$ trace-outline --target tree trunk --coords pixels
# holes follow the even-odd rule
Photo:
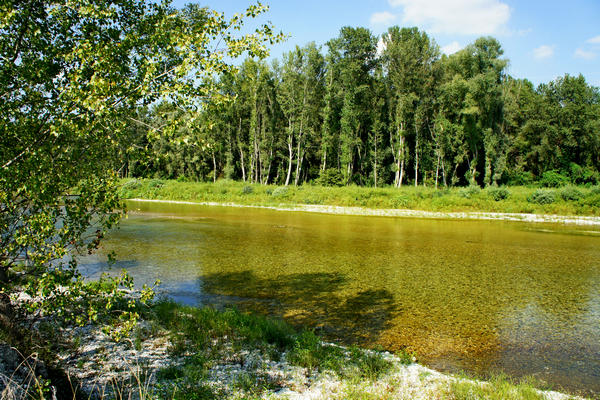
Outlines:
[[[375,135],[374,146],[374,187],[377,188],[377,138]]]
[[[215,153],[213,150],[212,154],[213,168],[213,182],[216,183],[217,173],[217,167],[216,162]]]
[[[418,152],[419,144],[419,137],[418,132],[416,136],[415,153],[415,187],[419,186],[418,185],[418,176],[419,158],[419,150]]]
[[[242,120],[241,116],[239,120],[238,135],[238,145],[240,153],[240,157],[241,167],[243,177],[243,181],[246,182],[246,175],[244,161],[244,154],[243,149],[240,138],[241,136],[241,128]]]
[[[302,166],[304,155],[303,153],[297,160],[297,164],[295,180],[295,186],[299,186],[298,185],[300,181],[300,175],[302,171]]]
[[[401,162],[399,178],[399,182],[398,187],[401,188],[402,186],[403,177],[404,173],[404,159],[402,159]]]
[[[447,187],[447,180],[445,168],[445,163],[442,157],[441,162],[442,172],[444,187],[448,188]]]
[[[302,134],[301,134],[298,139],[296,155],[296,160],[297,160],[296,164],[295,179],[295,186],[297,186],[299,181],[299,177],[301,168],[301,158],[302,158],[300,153],[301,151],[301,146]]]
[[[438,180],[440,164],[440,154],[438,150],[438,155],[436,164],[435,179],[435,189],[439,188],[438,187]]]

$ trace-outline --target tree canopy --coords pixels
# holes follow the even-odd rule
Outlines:
[[[268,184],[339,183],[372,186],[413,184],[430,186],[525,184],[556,173],[574,184],[599,184],[600,105],[598,88],[589,85],[582,76],[564,76],[536,88],[527,79],[515,79],[506,73],[508,62],[498,39],[483,36],[453,55],[442,55],[436,42],[420,29],[394,26],[378,38],[365,28],[345,27],[322,48],[312,44],[297,48],[270,64],[248,59],[238,73],[222,73],[217,82],[222,93],[236,96],[233,101],[222,105],[218,112],[208,107],[210,133],[204,138],[211,143],[210,153],[184,144],[170,163],[153,162],[162,155],[156,146],[140,140],[139,147],[145,149],[135,165],[121,161],[122,176],[199,180],[225,178]],[[155,128],[162,124],[161,107],[145,109],[148,125]],[[194,154],[194,170],[170,167],[187,159],[188,154]]]
[[[38,304],[59,310],[68,300],[83,294],[84,286],[76,268],[77,253],[94,251],[105,232],[117,222],[124,207],[116,195],[114,166],[124,157],[130,157],[141,144],[130,139],[148,141],[147,132],[133,129],[131,123],[140,119],[140,110],[165,98],[186,117],[172,120],[159,131],[160,135],[188,142],[194,131],[186,128],[198,126],[205,117],[198,112],[206,100],[218,105],[224,94],[215,90],[214,77],[221,74],[233,74],[235,69],[228,60],[246,53],[259,58],[268,55],[267,45],[282,39],[282,34],[275,34],[271,25],[260,26],[248,35],[238,31],[250,19],[267,10],[260,2],[228,20],[223,14],[195,5],[190,5],[181,10],[171,7],[168,1],[158,3],[141,0],[2,0],[0,4],[0,208],[0,291],[7,292],[17,280],[29,279],[29,293],[41,296]],[[81,321],[95,318],[96,311],[90,309],[76,316]],[[131,285],[129,279],[125,276],[112,283]]]

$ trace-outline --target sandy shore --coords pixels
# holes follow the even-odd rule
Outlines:
[[[269,206],[259,205],[244,205],[235,203],[203,202],[192,202],[186,201],[137,199],[127,199],[132,201],[213,206],[268,209],[280,211],[294,211],[318,213],[344,215],[380,216],[397,217],[439,219],[497,220],[502,221],[510,221],[534,223],[555,223],[594,226],[600,226],[600,217],[588,216],[569,216],[538,214],[516,213],[474,212],[441,212],[400,209],[377,209],[358,207],[350,207],[319,205],[309,205],[305,204]]]

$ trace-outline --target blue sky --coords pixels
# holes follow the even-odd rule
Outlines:
[[[600,87],[600,0],[519,0],[296,0],[264,0],[270,7],[268,14],[260,18],[259,22],[270,21],[279,29],[291,36],[285,43],[274,46],[271,51],[273,57],[279,57],[297,45],[303,45],[311,41],[321,44],[337,36],[342,26],[365,26],[378,35],[386,31],[390,25],[417,26],[431,35],[445,52],[450,53],[472,42],[479,36],[492,35],[499,40],[505,51],[504,56],[510,60],[508,73],[516,77],[529,79],[535,84],[547,82],[567,73],[574,75],[582,73],[588,82]],[[201,4],[230,15],[245,9],[250,0],[203,0]],[[175,5],[179,6],[190,1],[176,0]]]

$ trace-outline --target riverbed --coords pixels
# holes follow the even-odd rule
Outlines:
[[[186,304],[231,305],[285,318],[291,323],[314,328],[331,340],[393,350],[407,348],[417,353],[421,362],[440,370],[454,372],[461,370],[482,375],[501,371],[513,376],[531,375],[558,388],[590,394],[600,393],[600,227],[565,224],[336,215],[262,209],[139,202],[129,202],[130,217],[108,236],[99,254],[82,260],[82,272],[91,277],[107,270],[106,253],[116,251],[119,262],[111,269],[128,268],[139,285],[161,279],[160,292]]]

